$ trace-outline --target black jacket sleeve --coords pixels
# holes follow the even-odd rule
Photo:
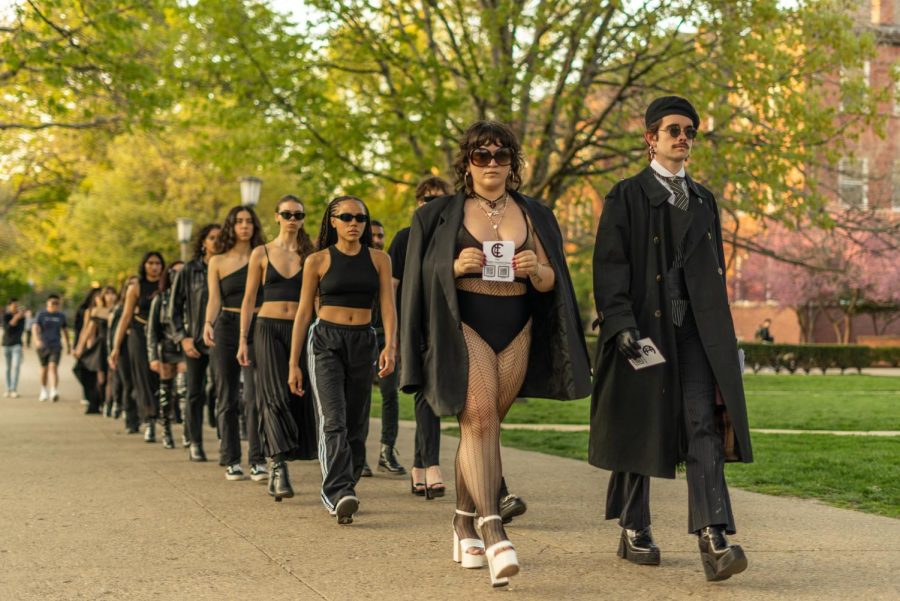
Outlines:
[[[172,340],[179,345],[182,339],[191,337],[186,328],[184,316],[187,310],[188,294],[187,288],[190,281],[189,273],[192,265],[189,262],[185,267],[176,274],[171,291],[171,298],[168,309],[169,313],[168,318],[172,333]]]
[[[605,342],[627,327],[635,328],[636,324],[630,292],[632,267],[630,259],[631,229],[628,203],[621,185],[617,184],[605,198],[594,249],[593,266],[593,288],[598,320],[601,326],[600,343]]]
[[[418,391],[423,386],[423,356],[427,335],[425,316],[424,284],[422,277],[422,266],[426,243],[424,228],[420,214],[417,210],[414,215],[406,251],[405,264],[402,279],[402,293],[401,304],[403,308],[401,316],[401,333],[400,350],[401,362],[400,387],[404,392],[411,393]]]
[[[159,344],[162,338],[162,331],[160,319],[160,312],[161,298],[158,293],[152,300],[150,307],[147,325],[147,355],[150,362],[159,360]]]

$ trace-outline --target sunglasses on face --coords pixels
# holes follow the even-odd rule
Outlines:
[[[278,214],[283,219],[288,221],[292,220],[302,221],[305,217],[305,212],[301,211],[279,211]]]
[[[472,150],[468,156],[472,164],[478,167],[488,167],[493,159],[498,166],[507,166],[511,164],[513,156],[513,152],[511,148],[507,147],[502,147],[493,152],[485,148],[477,148]]]
[[[349,223],[355,219],[357,223],[366,223],[368,220],[368,215],[361,213],[357,214],[345,213],[339,214],[334,216],[334,217],[346,223]]]
[[[677,124],[673,124],[667,127],[661,128],[669,133],[672,138],[677,138],[681,135],[682,131],[682,127]],[[688,126],[683,129],[684,133],[687,138],[692,140],[696,138],[698,130],[692,126]]]

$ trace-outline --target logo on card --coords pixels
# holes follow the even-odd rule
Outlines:
[[[494,257],[499,258],[503,256],[502,249],[503,249],[503,245],[499,243],[495,244],[491,247],[491,252]]]

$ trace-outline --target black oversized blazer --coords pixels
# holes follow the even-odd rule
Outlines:
[[[405,392],[422,391],[436,414],[443,416],[460,414],[465,404],[468,374],[468,353],[463,334],[453,270],[457,234],[463,219],[464,194],[436,198],[415,212],[409,240],[402,288],[401,359],[400,387]],[[563,249],[560,230],[552,211],[537,201],[514,192],[512,196],[526,211],[535,231],[547,254],[556,277],[555,289],[543,294],[528,286],[532,317],[532,340],[525,379],[519,396],[568,400],[582,398],[590,394],[590,366],[581,322]]]
[[[675,210],[668,202],[670,193],[647,168],[637,175],[617,183],[605,199],[595,245],[593,268],[595,302],[601,327],[595,363],[591,415],[589,462],[601,468],[661,477],[674,477],[676,465],[684,460],[685,448],[681,395],[675,334],[665,276],[679,240],[685,239],[685,279],[700,338],[733,425],[739,461],[751,462],[752,454],[743,386],[735,333],[726,291],[724,255],[717,204],[713,194],[689,178],[690,211]],[[634,327],[658,344],[667,363],[635,371],[616,348],[615,334],[627,327]]]

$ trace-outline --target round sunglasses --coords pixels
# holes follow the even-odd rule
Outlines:
[[[488,167],[493,159],[498,166],[507,166],[511,164],[513,156],[513,150],[508,147],[502,147],[493,152],[485,148],[477,148],[470,151],[469,158],[472,164],[478,167]]]
[[[682,127],[676,123],[662,129],[666,130],[672,138],[678,138],[682,132]],[[686,126],[683,130],[686,137],[691,140],[695,139],[698,133],[698,130],[692,126]]]

